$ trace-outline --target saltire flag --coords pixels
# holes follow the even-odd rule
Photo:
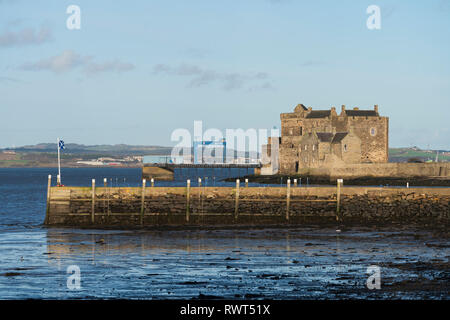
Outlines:
[[[64,141],[63,140],[59,140],[59,146],[60,150],[64,150]]]

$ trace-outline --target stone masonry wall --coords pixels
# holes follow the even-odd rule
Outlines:
[[[374,106],[374,110],[359,110],[357,107],[347,111],[343,105],[342,110],[339,116],[333,106],[330,110],[312,110],[312,108],[305,109],[296,107],[293,113],[283,113],[280,115],[281,125],[281,141],[279,153],[280,174],[295,174],[300,169],[319,167],[330,167],[330,163],[324,162],[319,164],[316,162],[312,163],[300,158],[311,157],[299,152],[299,146],[303,138],[309,133],[315,132],[338,133],[348,132],[353,134],[359,139],[358,141],[350,140],[347,143],[349,150],[354,150],[355,154],[350,157],[336,155],[339,159],[334,157],[332,163],[336,160],[345,163],[388,163],[388,147],[389,143],[388,138],[389,118],[378,115],[378,106]]]
[[[253,225],[298,224],[312,222],[323,223],[335,222],[337,214],[337,188],[329,187],[309,188],[291,186],[288,211],[287,187],[239,188],[239,202],[236,216],[236,188],[212,187],[190,188],[189,211],[187,207],[186,187],[147,187],[145,191],[144,211],[142,216],[142,188],[97,188],[95,192],[94,217],[92,213],[92,189],[76,187],[51,187],[46,224],[51,225],[98,227],[127,227],[185,225]],[[417,221],[432,221],[438,223],[448,223],[450,216],[450,188],[394,188],[345,187],[341,189],[339,218],[343,221],[354,221],[358,222],[377,221],[384,222],[399,221],[407,223]]]
[[[352,129],[355,134],[360,138],[363,143],[361,143],[361,162],[384,163],[388,161],[388,117],[347,117],[348,127]]]
[[[300,169],[298,174],[306,176],[326,176],[330,178],[330,181],[339,178],[349,179],[363,177],[383,177],[410,178],[412,183],[415,177],[450,177],[450,163],[373,163],[371,164],[347,164],[340,166],[313,168]]]

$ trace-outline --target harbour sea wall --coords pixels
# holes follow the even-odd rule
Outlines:
[[[114,227],[190,226],[231,225],[291,225],[307,223],[354,222],[360,223],[373,222],[389,223],[394,222],[429,222],[437,224],[450,223],[450,188],[397,188],[375,187],[346,187],[339,183],[334,187],[301,187],[290,184],[278,187],[246,187],[238,184],[234,187],[189,187],[154,187],[150,186],[134,187],[93,187],[51,187],[49,182],[48,188],[45,224],[53,226]]]
[[[441,163],[373,163],[349,164],[326,167],[308,168],[300,168],[298,174],[302,175],[319,176],[329,176],[330,179],[343,178],[376,177],[408,178],[421,177],[433,177],[450,178],[450,163]]]

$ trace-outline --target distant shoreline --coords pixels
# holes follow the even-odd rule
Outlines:
[[[93,165],[87,166],[89,165],[83,166],[61,165],[61,168],[142,168],[142,165],[137,166],[127,165],[122,165],[104,166],[100,165],[96,166],[97,165]],[[0,169],[6,169],[11,168],[9,169],[14,169],[31,168],[29,169],[36,168],[58,168],[58,166],[56,165],[39,165],[37,166],[0,166]]]

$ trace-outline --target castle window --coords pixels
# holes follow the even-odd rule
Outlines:
[[[344,149],[345,153],[347,150],[347,146],[348,145],[344,144]]]
[[[376,128],[371,128],[370,130],[370,134],[371,136],[375,136],[376,134]]]
[[[299,134],[301,137],[302,133],[302,127],[299,127]]]

